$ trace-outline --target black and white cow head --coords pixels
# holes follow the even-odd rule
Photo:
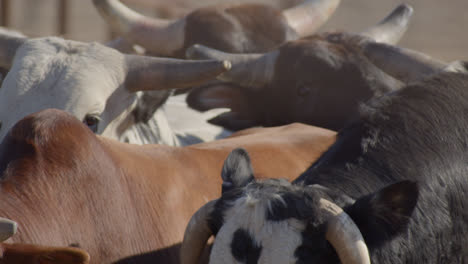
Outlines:
[[[182,264],[196,263],[209,237],[215,234],[215,238],[210,257],[210,263],[341,263],[370,263],[369,251],[384,239],[390,239],[405,228],[416,204],[418,196],[418,188],[415,182],[405,181],[393,184],[374,193],[355,199],[342,193],[337,193],[318,185],[307,186],[292,184],[282,179],[255,179],[247,152],[242,149],[236,149],[229,156],[225,162],[222,173],[223,185],[222,197],[208,203],[195,213],[187,227],[181,253]]]

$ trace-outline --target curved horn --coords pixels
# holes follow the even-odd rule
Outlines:
[[[6,240],[15,234],[17,230],[17,223],[11,220],[5,218],[1,218],[0,216],[0,242],[2,242]]]
[[[370,259],[367,247],[362,236],[359,229],[349,215],[344,212],[339,206],[325,199],[320,199],[320,204],[321,208],[327,211],[332,215],[327,224],[326,239],[329,241],[336,251],[342,264],[370,264]]]
[[[340,4],[340,0],[307,0],[303,2],[303,3],[285,10],[282,13],[286,19],[289,25],[301,36],[307,36],[313,34],[320,26],[324,24],[335,11],[339,4]]]
[[[27,40],[27,37],[20,33],[16,31],[10,30],[4,28],[0,28],[0,66],[6,68],[10,69],[17,49]]]
[[[128,72],[125,81],[126,88],[131,91],[162,90],[174,88],[185,88],[201,84],[207,81],[215,78],[220,74],[230,69],[231,65],[229,61],[212,60],[192,61],[176,59],[161,58],[133,55],[125,55]]]
[[[218,76],[218,79],[225,81],[238,83],[239,84],[252,89],[259,89],[272,80],[274,72],[276,60],[279,54],[278,50],[263,54],[239,54],[227,53],[201,45],[197,44],[186,50],[186,57],[192,59],[209,59],[228,60],[232,63],[232,68],[230,71]]]
[[[181,248],[180,254],[181,264],[186,264],[197,263],[208,240],[212,234],[212,232],[208,225],[207,220],[209,216],[214,209],[214,206],[217,200],[212,200],[199,209],[191,218],[185,230],[183,242]]]
[[[413,8],[409,5],[405,4],[401,4],[391,12],[391,13],[375,26],[371,27],[360,34],[369,37],[377,42],[380,42],[390,44],[396,44],[401,38],[406,31],[408,27],[410,19],[413,13]]]
[[[140,14],[132,10],[117,0],[92,0],[95,6],[101,15],[110,25],[112,29],[120,34],[125,38],[131,42],[140,45],[149,51],[162,56],[167,56],[171,55],[176,51],[182,48],[184,43],[185,29],[185,18],[177,20],[171,20],[151,18]]]
[[[423,78],[425,76],[431,75],[442,70],[446,65],[445,63],[434,59],[427,55],[411,50],[385,44],[372,42],[363,43],[362,49],[365,56],[374,64],[386,73],[397,79],[407,83]]]

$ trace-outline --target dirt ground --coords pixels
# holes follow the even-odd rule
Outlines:
[[[447,1],[435,0],[407,0],[406,2],[414,7],[415,12],[409,29],[400,45],[425,52],[437,58],[447,61],[458,59],[468,59],[468,32],[464,27],[468,27],[468,0],[451,0]],[[32,36],[57,35],[57,0],[13,0],[10,9],[10,26]],[[337,29],[358,32],[375,23],[381,19],[402,1],[393,0],[343,0],[336,13],[321,30]],[[68,0],[69,6],[66,38],[84,41],[103,41],[109,38],[108,28],[93,8],[91,0]],[[148,14],[171,15],[180,15],[189,11],[192,7],[219,2],[225,2],[229,0],[126,0],[131,6]],[[273,3],[277,5],[284,6],[301,0],[253,0]],[[236,0],[245,2],[250,0]]]

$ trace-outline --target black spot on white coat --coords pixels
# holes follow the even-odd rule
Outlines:
[[[231,245],[231,252],[235,259],[241,263],[250,264],[254,264],[258,262],[261,253],[262,247],[257,244],[252,237],[247,231],[242,229],[238,229],[233,235],[233,239]]]

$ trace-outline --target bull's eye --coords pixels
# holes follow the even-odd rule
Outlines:
[[[98,116],[94,115],[86,115],[83,121],[84,124],[88,126],[91,130],[92,131],[95,133],[98,131],[98,126],[100,119]]]
[[[310,86],[306,85],[300,85],[297,90],[297,95],[300,96],[305,96],[309,94],[311,90]]]
[[[0,120],[0,131],[2,127],[2,122]]]

